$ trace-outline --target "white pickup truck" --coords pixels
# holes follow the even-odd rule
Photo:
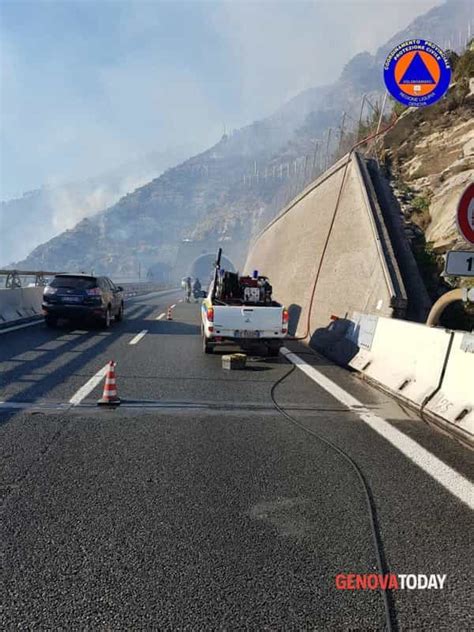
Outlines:
[[[283,341],[288,332],[288,311],[280,304],[274,301],[264,305],[252,304],[240,299],[220,300],[215,298],[214,283],[212,283],[209,292],[201,307],[202,323],[203,351],[211,354],[215,345],[226,343],[236,344],[245,349],[253,348],[257,343],[266,345],[269,356],[277,356]]]

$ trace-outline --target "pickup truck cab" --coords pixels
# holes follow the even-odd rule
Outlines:
[[[283,341],[288,331],[288,312],[282,305],[274,301],[261,305],[247,302],[241,299],[219,300],[214,297],[213,284],[212,282],[208,294],[201,305],[203,348],[204,353],[211,353],[216,345],[226,343],[237,344],[243,348],[250,348],[262,343],[267,346],[268,355],[277,356]]]

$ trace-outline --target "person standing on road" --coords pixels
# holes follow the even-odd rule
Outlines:
[[[189,277],[186,277],[184,286],[185,292],[185,301],[189,303],[191,298],[192,290],[192,286],[191,277],[187,276]]]
[[[199,278],[196,278],[194,281],[192,286],[194,299],[198,301],[201,296],[201,292],[202,288]]]

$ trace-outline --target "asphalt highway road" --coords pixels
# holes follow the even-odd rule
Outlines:
[[[43,323],[0,335],[0,427],[3,575],[1,629],[126,630],[383,630],[386,622],[379,590],[337,590],[334,578],[340,574],[378,572],[364,493],[349,464],[318,438],[293,425],[276,410],[270,396],[271,386],[292,367],[284,357],[273,359],[252,355],[245,371],[223,371],[219,353],[205,355],[201,350],[198,305],[179,302],[179,293],[149,295],[129,301],[125,320],[108,330],[67,328],[47,329]],[[472,514],[468,506],[307,375],[296,369],[275,390],[276,399],[299,423],[336,443],[359,465],[371,489],[386,568],[396,574],[446,574],[443,590],[393,590],[388,597],[394,630],[472,630]],[[304,360],[464,478],[473,480],[474,454],[352,374],[295,344],[289,344]],[[122,405],[111,411],[96,407],[104,381],[91,380],[111,359],[117,362],[117,383]],[[172,322],[160,316],[174,302]]]

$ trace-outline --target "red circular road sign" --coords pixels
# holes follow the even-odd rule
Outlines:
[[[467,188],[462,195],[458,205],[457,214],[457,222],[459,231],[464,238],[469,242],[474,244],[474,182],[467,187]]]

